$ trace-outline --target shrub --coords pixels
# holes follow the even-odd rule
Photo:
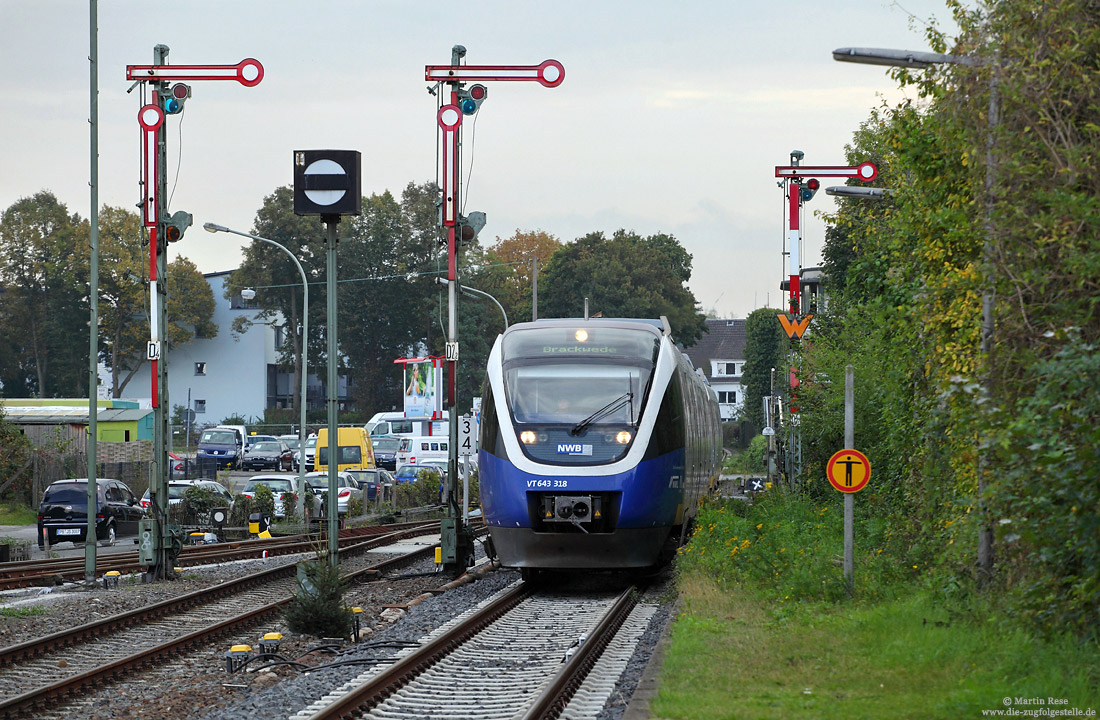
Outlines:
[[[842,570],[843,548],[843,504],[841,498],[827,503],[813,502],[806,497],[773,490],[757,497],[752,504],[731,500],[707,501],[698,514],[691,542],[680,550],[678,564],[684,571],[696,571],[715,578],[721,583],[750,582],[778,601],[826,600],[836,601],[847,597]],[[855,576],[857,592],[863,596],[882,596],[902,573],[901,564],[883,552],[888,533],[882,520],[864,517],[855,527]]]
[[[352,618],[348,607],[344,604],[343,595],[346,587],[338,566],[331,565],[324,553],[318,550],[315,559],[298,563],[299,570],[296,596],[286,608],[285,617],[288,627],[291,631],[329,638],[342,638],[350,636],[352,629]]]

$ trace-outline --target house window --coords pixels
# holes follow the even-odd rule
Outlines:
[[[194,409],[195,413],[206,413],[206,401],[197,399],[194,402]]]
[[[717,361],[715,364],[715,376],[733,376],[737,375],[737,362]]]
[[[206,375],[206,362],[195,362],[195,375],[198,376],[202,375]]]
[[[721,404],[737,404],[737,395],[736,391],[718,391],[718,399]]]

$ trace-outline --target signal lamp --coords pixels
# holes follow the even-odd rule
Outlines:
[[[474,84],[468,88],[459,91],[459,107],[464,115],[471,115],[477,112],[481,104],[487,97],[487,87],[480,84]]]
[[[177,114],[182,112],[185,101],[191,97],[191,87],[183,83],[177,83],[170,88],[166,96],[163,97],[163,109],[166,114]]]
[[[169,243],[179,241],[183,236],[187,228],[193,224],[193,218],[192,214],[182,211],[177,211],[168,218],[165,223],[165,238]]]
[[[807,180],[805,184],[800,187],[801,199],[803,202],[811,200],[820,188],[820,182],[817,178],[812,178]]]

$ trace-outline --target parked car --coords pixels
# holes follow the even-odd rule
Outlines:
[[[300,439],[298,435],[280,435],[277,439],[285,443],[293,452],[298,450]]]
[[[175,479],[183,479],[186,474],[186,464],[184,459],[169,451],[170,478]]]
[[[234,500],[231,493],[219,482],[208,480],[170,480],[168,490],[170,506],[181,503],[188,489],[192,487],[197,487],[207,490],[222,502],[221,506],[232,509]],[[147,488],[139,503],[144,511],[148,512],[151,505],[151,492]]]
[[[87,478],[56,481],[49,485],[44,492],[38,511],[38,544],[43,550],[47,541],[50,545],[68,541],[79,544],[84,542],[87,528]],[[144,516],[143,510],[128,486],[118,480],[99,478],[96,482],[97,505],[96,510],[96,540],[104,545],[113,545],[119,537],[137,536],[138,532],[138,523]]]
[[[211,462],[218,468],[239,469],[243,455],[245,440],[241,430],[236,427],[219,427],[205,429],[200,436],[196,458],[200,463]]]
[[[366,500],[370,502],[374,502],[383,488],[394,484],[394,479],[390,472],[381,468],[369,469],[350,471],[359,483],[361,489],[366,488]]]
[[[248,481],[242,493],[245,497],[254,498],[256,489],[259,485],[264,485],[271,489],[274,496],[274,512],[276,519],[286,518],[286,513],[283,507],[282,494],[287,493],[294,493],[297,486],[297,476],[288,474],[264,474],[254,476]],[[318,517],[320,510],[320,498],[311,492],[307,492],[304,501],[307,507],[311,507],[311,517]]]
[[[308,473],[314,470],[315,452],[317,439],[316,434],[312,434],[307,438],[304,452],[305,458],[305,468]],[[294,469],[297,470],[301,461],[302,454],[301,450],[294,452]]]
[[[386,469],[392,472],[396,470],[396,456],[398,448],[400,444],[401,438],[392,436],[372,436],[371,439],[373,446],[376,466]]]
[[[433,465],[421,464],[406,464],[401,466],[393,476],[396,483],[400,484],[414,482],[418,482],[421,477],[421,473],[427,473],[427,479],[441,482],[443,476],[438,467]]]
[[[337,472],[337,510],[339,516],[346,516],[348,513],[351,497],[359,492],[359,483],[350,471]],[[323,493],[328,491],[328,471],[318,471],[306,474],[306,480],[312,492],[320,499]]]
[[[247,451],[250,447],[259,442],[277,441],[279,439],[272,435],[266,435],[252,434],[245,437],[245,451]]]
[[[251,444],[245,453],[243,461],[243,470],[261,470],[265,469],[282,470],[293,470],[293,454],[289,447],[280,440],[273,439],[269,441],[258,441]]]

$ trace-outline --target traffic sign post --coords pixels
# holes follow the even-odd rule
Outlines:
[[[854,444],[854,367],[849,363],[845,369],[845,397],[844,414],[845,436],[844,440],[846,448],[834,454],[827,463],[827,475],[833,487],[844,493],[844,576],[847,591],[850,597],[854,592],[854,494],[866,487],[871,475],[870,460],[862,453],[853,449]]]
[[[167,446],[169,405],[166,364],[160,335],[167,326],[166,300],[167,244],[182,238],[184,230],[192,224],[191,214],[181,211],[169,216],[167,205],[167,130],[166,115],[180,114],[191,95],[191,87],[183,83],[217,80],[235,81],[246,87],[254,87],[262,81],[264,73],[262,63],[250,57],[234,65],[168,65],[169,46],[159,44],[154,47],[153,65],[126,65],[126,80],[134,82],[130,90],[137,86],[151,90],[149,103],[142,102],[137,118],[141,130],[142,186],[141,216],[143,225],[148,230],[150,251],[150,337],[147,349],[151,380],[151,402],[154,412],[154,442],[153,469],[150,474],[153,548],[147,578],[173,578],[172,536],[167,523],[168,497],[168,466]],[[89,534],[91,551],[94,552],[94,534]]]
[[[457,327],[457,245],[466,221],[460,213],[460,156],[462,119],[465,113],[475,113],[487,96],[487,88],[478,84],[464,90],[466,83],[502,82],[536,82],[547,88],[558,87],[564,80],[564,66],[556,60],[548,59],[537,65],[460,65],[467,49],[459,44],[452,47],[451,65],[429,65],[425,67],[425,79],[436,84],[428,89],[432,95],[436,95],[435,87],[449,86],[449,97],[443,97],[437,112],[437,121],[442,137],[442,192],[441,223],[447,232],[448,264],[447,400],[449,424],[450,450],[445,491],[448,514],[441,525],[441,556],[445,572],[463,571],[473,559],[473,539],[468,527],[457,519],[454,485],[458,463],[458,427],[456,381],[456,369],[458,354]]]
[[[338,475],[338,392],[337,265],[337,229],[342,215],[359,215],[361,211],[361,155],[359,151],[343,150],[300,150],[293,153],[294,189],[294,213],[298,215],[319,215],[326,226],[327,377],[328,477],[327,503],[329,562],[334,568],[338,563],[338,536],[339,530],[337,481]]]

